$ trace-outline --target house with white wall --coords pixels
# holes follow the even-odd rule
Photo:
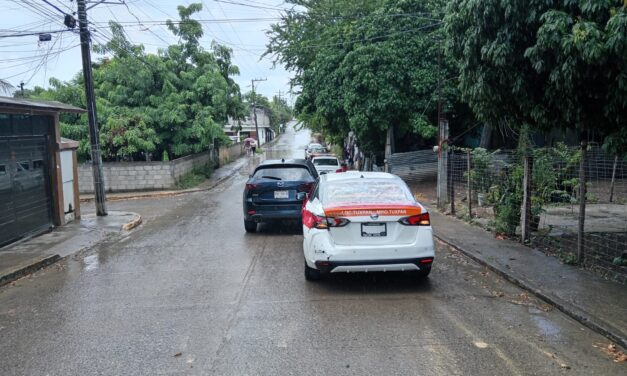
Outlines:
[[[227,122],[224,126],[225,134],[234,142],[238,142],[250,137],[257,139],[260,145],[262,145],[274,139],[275,134],[270,125],[270,119],[268,111],[263,108],[259,107],[255,109],[257,117],[257,127],[259,131],[259,137],[257,137],[254,119],[254,114],[252,108],[249,116],[241,120],[236,120],[230,117],[227,120]]]

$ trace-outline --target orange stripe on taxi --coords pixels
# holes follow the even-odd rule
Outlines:
[[[350,206],[341,206],[326,208],[324,208],[325,215],[329,217],[346,217],[365,216],[369,216],[373,214],[377,214],[381,216],[411,216],[421,214],[422,210],[420,206],[402,205],[352,205]]]

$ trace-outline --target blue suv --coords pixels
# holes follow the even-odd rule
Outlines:
[[[318,175],[312,162],[302,159],[296,159],[284,160],[266,160],[257,167],[246,183],[243,198],[244,228],[248,232],[257,232],[257,223],[287,219],[300,219],[302,206],[307,194],[312,191],[318,179]]]

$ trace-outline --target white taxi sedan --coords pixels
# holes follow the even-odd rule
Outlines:
[[[316,280],[328,273],[406,271],[414,271],[421,277],[426,277],[430,272],[434,257],[435,251],[429,214],[425,208],[414,199],[406,184],[398,177],[389,173],[349,171],[345,173],[322,175],[317,186],[311,194],[303,208],[302,215],[304,239],[303,244],[305,263],[305,276],[307,280]]]

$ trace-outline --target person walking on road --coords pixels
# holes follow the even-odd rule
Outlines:
[[[253,157],[255,155],[257,146],[257,142],[254,140],[252,140],[250,144],[252,152]]]

